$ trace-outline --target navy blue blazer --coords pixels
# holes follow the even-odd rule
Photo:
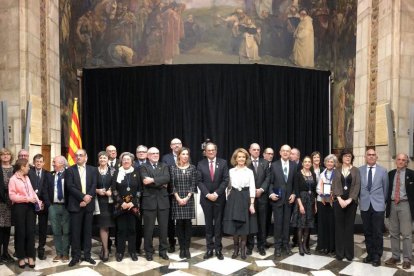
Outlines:
[[[225,201],[225,190],[229,182],[229,172],[226,160],[220,158],[216,158],[216,166],[214,175],[214,179],[212,182],[210,175],[209,162],[207,158],[205,158],[198,162],[197,169],[199,172],[199,178],[198,187],[201,191],[200,200],[200,204],[205,204],[210,201],[205,196],[210,193],[217,193],[218,197],[216,201],[217,203],[221,203]]]

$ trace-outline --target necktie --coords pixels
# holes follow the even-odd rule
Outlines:
[[[394,194],[394,200],[395,204],[398,204],[400,200],[400,172],[401,171],[397,170],[396,179],[396,184]]]
[[[153,165],[153,169],[155,170],[157,166],[157,164],[155,162]]]
[[[37,175],[36,186],[35,190],[37,190],[39,188],[40,184],[41,177],[40,172],[41,171],[37,171]]]
[[[85,167],[79,166],[79,171],[81,183],[81,189],[83,194],[86,194],[86,180],[85,171]]]
[[[288,176],[287,166],[285,166],[283,170],[284,172],[284,178],[285,182],[287,182]]]
[[[211,181],[214,181],[214,170],[213,163],[215,162],[211,161],[210,160],[210,165],[209,169],[210,173]]]
[[[116,162],[112,161],[111,160],[110,165],[113,169],[114,167],[114,163]]]
[[[57,184],[57,197],[60,202],[63,198],[62,180],[62,173],[60,172],[58,173]]]
[[[253,160],[253,164],[255,172],[257,173],[258,164],[258,160]]]
[[[368,191],[370,192],[372,187],[372,168],[374,167],[369,167],[368,177],[367,184]]]

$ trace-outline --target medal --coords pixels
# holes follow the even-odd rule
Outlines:
[[[309,190],[308,192],[310,196],[312,192]]]
[[[347,186],[344,186],[344,189],[345,191],[349,189],[348,188]]]
[[[125,190],[130,191],[130,187],[126,187],[128,188]]]

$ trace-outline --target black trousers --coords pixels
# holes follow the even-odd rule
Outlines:
[[[26,257],[35,258],[35,226],[36,220],[33,203],[14,203],[12,209],[15,225],[15,237],[18,237],[15,240],[16,257],[20,260]]]
[[[368,256],[370,258],[374,261],[380,260],[383,253],[383,231],[384,215],[384,211],[375,211],[371,204],[367,211],[361,211],[361,217],[362,219],[365,238],[365,242]]]
[[[166,253],[168,246],[167,236],[168,230],[168,226],[167,226],[170,210],[170,209],[158,209],[154,210],[143,210],[144,230],[144,247],[145,253],[151,255],[154,253],[153,242],[153,235],[155,225],[155,221],[157,218],[159,229],[159,254]]]
[[[289,226],[291,214],[292,209],[291,204],[285,203],[279,206],[273,203],[272,207],[274,219],[274,242],[276,250],[280,250],[282,247],[290,249],[289,240]]]
[[[142,224],[142,218],[141,216],[139,217],[135,217],[135,221],[136,223],[135,227],[136,239],[135,250],[138,252],[140,250],[142,242],[144,235]]]
[[[335,227],[334,210],[332,206],[328,203],[324,204],[318,201],[317,204],[318,228],[318,232],[317,249],[322,250],[324,249],[330,251],[328,252],[333,252],[335,249]]]
[[[354,225],[357,207],[357,204],[353,201],[345,208],[341,208],[338,201],[334,201],[335,226],[335,235],[336,257],[340,259],[344,258],[344,257],[351,261],[354,257]]]
[[[131,255],[131,253],[135,253],[136,249],[136,233],[135,229],[136,225],[136,216],[128,212],[121,215],[117,218],[117,243],[116,252],[119,253],[124,254],[126,245],[126,241],[128,241],[128,251]]]
[[[71,234],[71,254],[73,259],[78,260],[81,258],[81,247],[84,253],[84,258],[91,258],[92,234],[93,212],[87,211],[82,207],[79,212],[70,212]]]
[[[8,254],[8,248],[10,239],[11,227],[0,227],[0,250],[1,254],[0,255]]]
[[[170,246],[175,246],[176,242],[175,237],[176,233],[175,232],[175,221],[172,217],[172,212],[169,212],[168,223],[168,239]],[[171,207],[172,205],[172,201],[174,197],[174,195],[170,195],[172,196],[169,196],[170,204]]]
[[[176,222],[176,231],[180,248],[180,250],[189,249],[190,247],[192,232],[192,224],[191,219],[177,219]]]
[[[211,250],[222,251],[222,222],[225,203],[207,202],[203,202],[202,207],[205,218],[206,243],[207,250]]]
[[[47,235],[48,221],[48,214],[47,210],[41,212],[36,214],[38,219],[38,232],[39,236],[38,245],[38,251],[44,253],[44,249],[46,242]]]
[[[267,226],[267,221],[268,206],[268,202],[259,202],[257,199],[255,202],[255,208],[257,216],[258,229],[257,238],[257,246],[258,250],[260,248],[264,249],[266,244]],[[251,250],[254,248],[254,234],[250,234],[247,238],[247,248]]]

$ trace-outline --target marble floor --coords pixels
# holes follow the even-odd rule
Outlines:
[[[88,263],[82,263],[70,268],[63,262],[52,263],[54,255],[53,240],[48,238],[46,253],[48,258],[43,261],[37,260],[35,269],[26,268],[22,270],[15,264],[0,265],[0,275],[4,276],[11,275],[33,276],[38,275],[72,276],[117,275],[143,275],[147,276],[166,275],[176,276],[197,275],[227,275],[246,276],[255,275],[259,276],[284,275],[296,276],[303,275],[325,276],[336,275],[387,276],[394,275],[398,276],[407,275],[414,275],[414,267],[409,270],[403,270],[400,263],[397,267],[386,267],[383,261],[391,256],[389,238],[384,236],[384,244],[385,250],[382,261],[382,265],[378,267],[363,263],[362,260],[366,255],[363,235],[355,235],[355,258],[353,262],[339,261],[330,256],[320,255],[314,252],[316,237],[311,235],[311,243],[312,255],[300,256],[297,252],[297,248],[293,249],[294,253],[291,257],[283,255],[274,261],[273,254],[273,249],[268,249],[266,256],[262,256],[255,252],[244,261],[239,258],[235,260],[231,259],[232,249],[232,239],[224,238],[223,242],[225,259],[221,261],[216,258],[203,260],[205,249],[205,242],[203,238],[195,237],[192,240],[191,252],[192,258],[188,260],[181,260],[176,252],[169,254],[170,260],[166,261],[154,254],[154,260],[149,262],[140,256],[138,262],[133,262],[127,255],[122,262],[118,263],[112,255],[107,263],[100,262],[98,256],[100,249],[100,241],[93,240],[92,256],[98,263],[92,266]],[[14,252],[13,239],[9,248],[10,253]],[[154,239],[154,244],[157,245],[157,239]]]

